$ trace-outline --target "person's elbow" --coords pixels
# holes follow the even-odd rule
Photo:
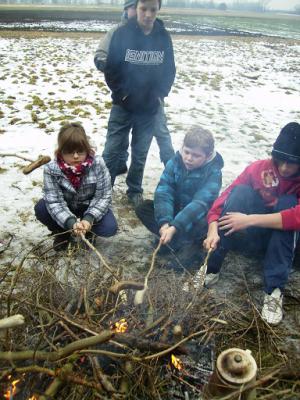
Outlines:
[[[103,73],[104,73],[105,65],[106,64],[105,61],[96,56],[94,58],[94,63],[97,69]]]

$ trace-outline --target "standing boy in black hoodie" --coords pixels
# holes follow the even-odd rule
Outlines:
[[[103,157],[110,172],[113,184],[116,176],[120,153],[132,126],[131,159],[131,164],[126,181],[128,187],[127,194],[129,200],[135,207],[142,202],[142,183],[144,168],[148,151],[150,146],[155,128],[155,120],[162,109],[163,98],[168,95],[175,77],[175,67],[172,43],[169,35],[165,29],[162,22],[155,18],[161,5],[161,0],[137,0],[137,17],[129,20],[127,24],[114,31],[110,46],[105,71],[105,79],[112,92],[113,103],[108,124],[108,130]]]

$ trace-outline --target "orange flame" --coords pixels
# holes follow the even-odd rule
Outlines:
[[[123,318],[111,325],[111,330],[112,330],[117,333],[122,333],[126,332],[128,328],[128,324],[125,318]]]
[[[12,380],[14,381],[10,382],[10,386],[6,393],[4,393],[4,399],[9,400],[16,394],[17,388],[17,383],[20,382],[20,379],[16,379],[18,380]],[[10,376],[9,377],[10,379]]]
[[[181,360],[172,354],[171,355],[171,360],[172,364],[175,368],[179,370],[183,370],[183,364]]]

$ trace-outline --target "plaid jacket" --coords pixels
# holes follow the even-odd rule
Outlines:
[[[59,167],[56,160],[45,165],[44,170],[44,186],[43,191],[47,209],[53,219],[64,229],[70,229],[77,219],[73,212],[83,207],[88,207],[83,217],[91,222],[94,220],[99,221],[107,212],[111,203],[111,179],[103,159],[99,156],[95,156],[92,165],[87,169],[86,173],[83,177],[80,187],[76,190]]]
[[[155,192],[154,201],[155,219],[160,227],[166,223],[176,227],[177,230],[183,232],[190,232],[195,224],[199,223],[206,215],[210,207],[219,194],[222,182],[222,177],[223,159],[219,153],[209,162],[203,166],[190,171],[189,172],[186,168],[178,151],[173,158],[168,162]]]

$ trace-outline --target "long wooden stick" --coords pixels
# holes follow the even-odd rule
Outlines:
[[[154,251],[152,257],[152,259],[150,267],[145,277],[144,282],[144,287],[142,290],[138,290],[135,295],[134,302],[135,305],[139,305],[143,303],[144,299],[144,296],[148,288],[148,280],[150,275],[153,270],[155,261],[157,254],[160,249],[161,245],[161,243],[160,241],[157,247]]]
[[[110,273],[115,279],[117,281],[119,281],[120,280],[116,274],[109,266],[106,262],[102,255],[100,253],[85,237],[81,232],[80,236],[84,243],[95,252],[98,257],[104,266]]]
[[[55,352],[38,351],[32,350],[28,350],[13,352],[0,352],[0,360],[14,361],[23,360],[35,359],[36,360],[53,361],[51,362],[57,361],[85,348],[89,348],[90,346],[94,346],[110,340],[115,334],[111,331],[105,330],[107,331],[102,331],[99,335],[86,338],[75,341],[69,344]]]

